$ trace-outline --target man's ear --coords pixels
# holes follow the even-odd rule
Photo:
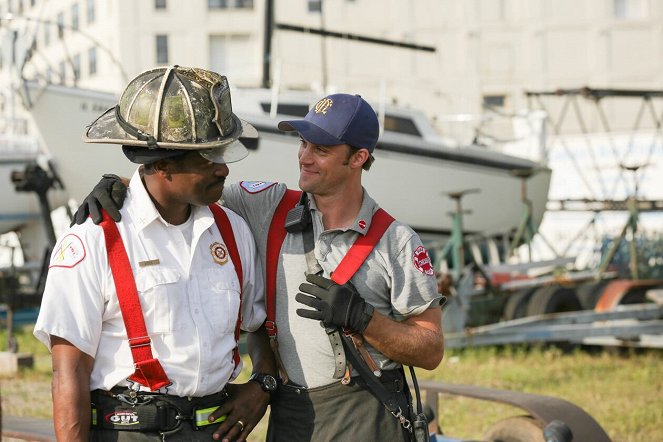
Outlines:
[[[163,160],[158,160],[152,163],[151,167],[155,174],[159,175],[171,182],[172,179],[173,167],[174,166],[173,162],[166,159],[161,159]]]
[[[370,155],[367,149],[361,148],[352,155],[350,159],[349,164],[351,168],[362,168],[364,163],[368,160]]]

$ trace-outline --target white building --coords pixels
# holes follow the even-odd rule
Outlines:
[[[523,91],[582,86],[649,89],[663,88],[663,2],[653,0],[281,0],[274,2],[274,23],[270,76],[281,88],[356,91],[375,101],[384,99],[423,109],[431,116],[460,113],[479,113],[484,102],[510,111],[526,106]],[[262,78],[266,0],[0,0],[3,43],[1,78],[6,85],[13,39],[16,47],[15,64],[22,66],[26,47],[33,47],[22,69],[23,77],[118,92],[131,77],[152,66],[173,64],[203,66],[226,74],[234,86],[260,86]],[[313,28],[435,48],[435,53],[278,29],[283,24]]]

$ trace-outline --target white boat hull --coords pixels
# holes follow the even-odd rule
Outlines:
[[[385,132],[375,153],[376,161],[371,170],[364,173],[364,187],[392,215],[424,233],[447,235],[452,228],[449,213],[455,210],[455,203],[444,193],[469,189],[480,189],[480,193],[467,195],[463,200],[464,209],[470,212],[464,218],[464,227],[469,232],[493,235],[513,231],[521,220],[523,210],[520,200],[520,180],[509,173],[512,168],[535,167],[536,163],[475,148],[449,149],[426,141],[395,137]],[[117,98],[110,94],[51,86],[41,91],[33,92],[31,113],[66,188],[66,195],[80,202],[104,172],[130,176],[136,167],[125,158],[118,145],[89,145],[80,140],[85,127],[106,109],[116,103]],[[240,112],[240,116],[255,124],[261,133],[260,145],[257,151],[252,151],[248,158],[230,166],[232,181],[247,180],[282,181],[296,189],[299,174],[297,160],[298,138],[274,130],[279,117],[271,119],[265,115],[254,116]],[[540,222],[544,211],[550,179],[550,170],[544,169],[529,180],[528,192],[533,204],[535,224]]]

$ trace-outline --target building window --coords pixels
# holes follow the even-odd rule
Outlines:
[[[90,76],[96,74],[97,70],[97,60],[96,47],[93,47],[88,50],[88,72]]]
[[[166,0],[155,0],[155,9],[159,10],[160,9],[166,9]]]
[[[505,95],[483,95],[483,107],[489,108],[504,107],[505,105],[506,99]]]
[[[13,2],[12,0],[8,0],[7,5],[8,13],[11,14],[13,13]]]
[[[76,3],[71,6],[71,26],[72,30],[77,31],[78,31],[79,27],[79,7],[78,3]]]
[[[228,0],[208,0],[208,9],[224,9],[228,8]]]
[[[321,12],[322,10],[322,0],[308,0],[308,11],[311,12]]]
[[[34,7],[36,3],[36,0],[30,0],[30,3],[31,7]]]
[[[49,23],[44,23],[43,27],[44,37],[44,46],[48,46],[50,43],[50,34],[51,24]]]
[[[81,58],[80,54],[78,54],[72,57],[72,65],[74,80],[74,82],[76,82],[80,79],[81,75]]]
[[[61,61],[59,64],[59,76],[60,80],[59,83],[63,85],[65,84],[66,76],[66,65],[64,61]]]
[[[49,66],[46,72],[46,81],[48,84],[52,83],[53,71],[53,69]]]
[[[631,20],[644,19],[647,15],[645,2],[642,0],[613,0],[613,9],[615,18],[619,20]]]
[[[240,9],[253,9],[253,0],[235,0],[236,2],[236,7]]]
[[[409,118],[391,115],[387,114],[384,119],[384,130],[394,132],[410,135],[421,136],[421,133],[418,129],[413,120]]]
[[[96,20],[95,13],[95,0],[87,0],[87,19],[88,23],[92,23]]]
[[[58,39],[62,39],[64,35],[64,13],[60,13],[57,15],[58,35]]]
[[[159,64],[165,64],[169,63],[168,50],[168,35],[156,35],[156,62]]]

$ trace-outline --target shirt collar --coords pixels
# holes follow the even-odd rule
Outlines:
[[[359,212],[352,225],[344,230],[353,230],[363,235],[367,233],[370,227],[373,215],[379,208],[378,204],[370,196],[362,186],[363,197]],[[309,204],[310,209],[319,213],[314,199],[311,194],[308,194]]]
[[[146,189],[140,175],[140,167],[134,173],[130,181],[129,186],[127,210],[131,213],[134,222],[138,231],[142,231],[146,227],[153,222],[157,220],[165,225],[169,225],[160,215]],[[214,223],[214,219],[212,214],[208,207],[192,206],[192,214],[194,225],[194,234],[206,229]]]

